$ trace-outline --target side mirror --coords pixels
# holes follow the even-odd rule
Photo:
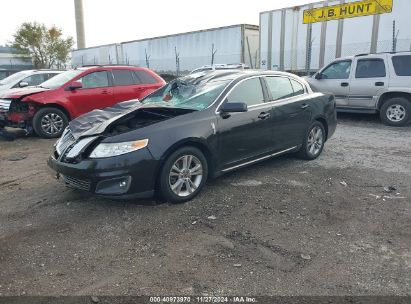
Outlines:
[[[225,102],[220,109],[220,112],[223,113],[245,112],[249,111],[248,110],[247,104],[243,102]]]
[[[83,88],[82,87],[82,83],[78,81],[75,81],[71,83],[66,89],[67,90],[73,91],[79,89]]]
[[[317,80],[323,79],[322,78],[322,77],[321,73],[316,73],[314,78]]]
[[[29,84],[30,83],[26,82],[23,81],[19,83],[19,87],[22,88],[29,86]]]

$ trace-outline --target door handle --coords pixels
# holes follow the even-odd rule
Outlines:
[[[307,104],[303,104],[301,107],[301,109],[305,110],[310,106]]]
[[[343,87],[348,87],[349,85],[349,83],[347,82],[342,82],[341,85]]]
[[[102,93],[100,94],[108,94],[110,93],[106,90],[104,90],[100,92]]]
[[[375,86],[384,86],[384,82],[375,82]]]
[[[269,118],[270,117],[270,113],[266,112],[261,112],[258,117],[258,118],[263,119]]]

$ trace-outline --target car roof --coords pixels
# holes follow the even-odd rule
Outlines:
[[[349,60],[353,60],[354,58],[369,57],[385,55],[391,56],[400,55],[411,55],[411,51],[403,51],[399,52],[388,52],[370,53],[364,53],[355,55],[340,57],[335,59],[334,61],[340,61]]]
[[[249,69],[235,69],[229,70],[225,69],[223,70],[219,70],[203,71],[182,77],[183,80],[188,80],[191,78],[195,78],[199,79],[202,78],[211,80],[212,79],[227,80],[234,79],[242,77],[251,76],[260,76],[269,75],[276,76],[299,77],[290,73],[278,71],[261,70]]]
[[[30,70],[22,70],[17,72],[24,72],[26,74],[44,73],[49,73],[51,72],[56,73],[60,73],[66,71],[64,70],[59,70],[43,69],[34,69]]]
[[[77,67],[77,69],[85,69],[83,70],[95,68],[96,69],[102,68],[123,69],[125,68],[130,69],[136,69],[145,70],[148,68],[131,65],[129,65],[123,64],[125,65],[119,64],[113,64],[101,65],[95,64],[97,65],[85,65]]]

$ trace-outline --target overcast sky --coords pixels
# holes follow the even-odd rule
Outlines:
[[[305,0],[211,0],[88,0],[83,0],[85,21],[86,45],[92,46],[164,35],[223,26],[244,23],[259,25],[259,12],[308,3],[315,1]],[[0,21],[0,45],[4,45],[12,40],[12,36],[21,23],[35,21],[44,23],[48,26],[55,25],[63,29],[65,35],[70,35],[76,39],[74,11],[74,0],[1,0],[2,14]]]

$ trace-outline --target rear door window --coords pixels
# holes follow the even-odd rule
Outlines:
[[[372,78],[385,77],[386,75],[386,71],[385,67],[384,60],[380,59],[362,59],[357,61],[357,64],[355,77],[358,78]]]
[[[46,74],[35,74],[33,75],[32,75],[23,79],[21,82],[27,82],[29,86],[35,86],[40,84],[46,80],[45,77]]]
[[[109,86],[108,75],[107,71],[96,71],[98,72],[93,72],[88,74],[84,76],[80,79],[79,80],[82,84],[82,89],[89,89],[94,88],[107,87]]]
[[[393,56],[392,59],[393,64],[395,72],[397,76],[411,76],[411,55],[402,55],[398,56]]]
[[[294,96],[294,92],[293,88],[289,79],[285,77],[266,77],[266,80],[269,92],[271,93],[271,100],[277,100],[286,98]]]
[[[122,86],[131,85],[135,84],[135,83],[134,79],[130,70],[112,70],[113,75],[114,79],[114,85],[117,86]]]
[[[48,73],[50,74],[45,74],[46,78],[45,80],[47,80],[59,74],[60,73]]]
[[[228,96],[227,98],[228,102],[243,102],[250,106],[264,103],[264,97],[261,84],[260,78],[256,77],[254,78],[248,79],[238,84]]]
[[[153,84],[157,83],[157,81],[154,77],[150,75],[146,72],[142,70],[135,70],[133,72],[136,79],[137,83],[144,84]]]
[[[294,92],[294,96],[301,95],[305,93],[305,90],[303,85],[299,82],[295,80],[291,79],[290,79]]]

